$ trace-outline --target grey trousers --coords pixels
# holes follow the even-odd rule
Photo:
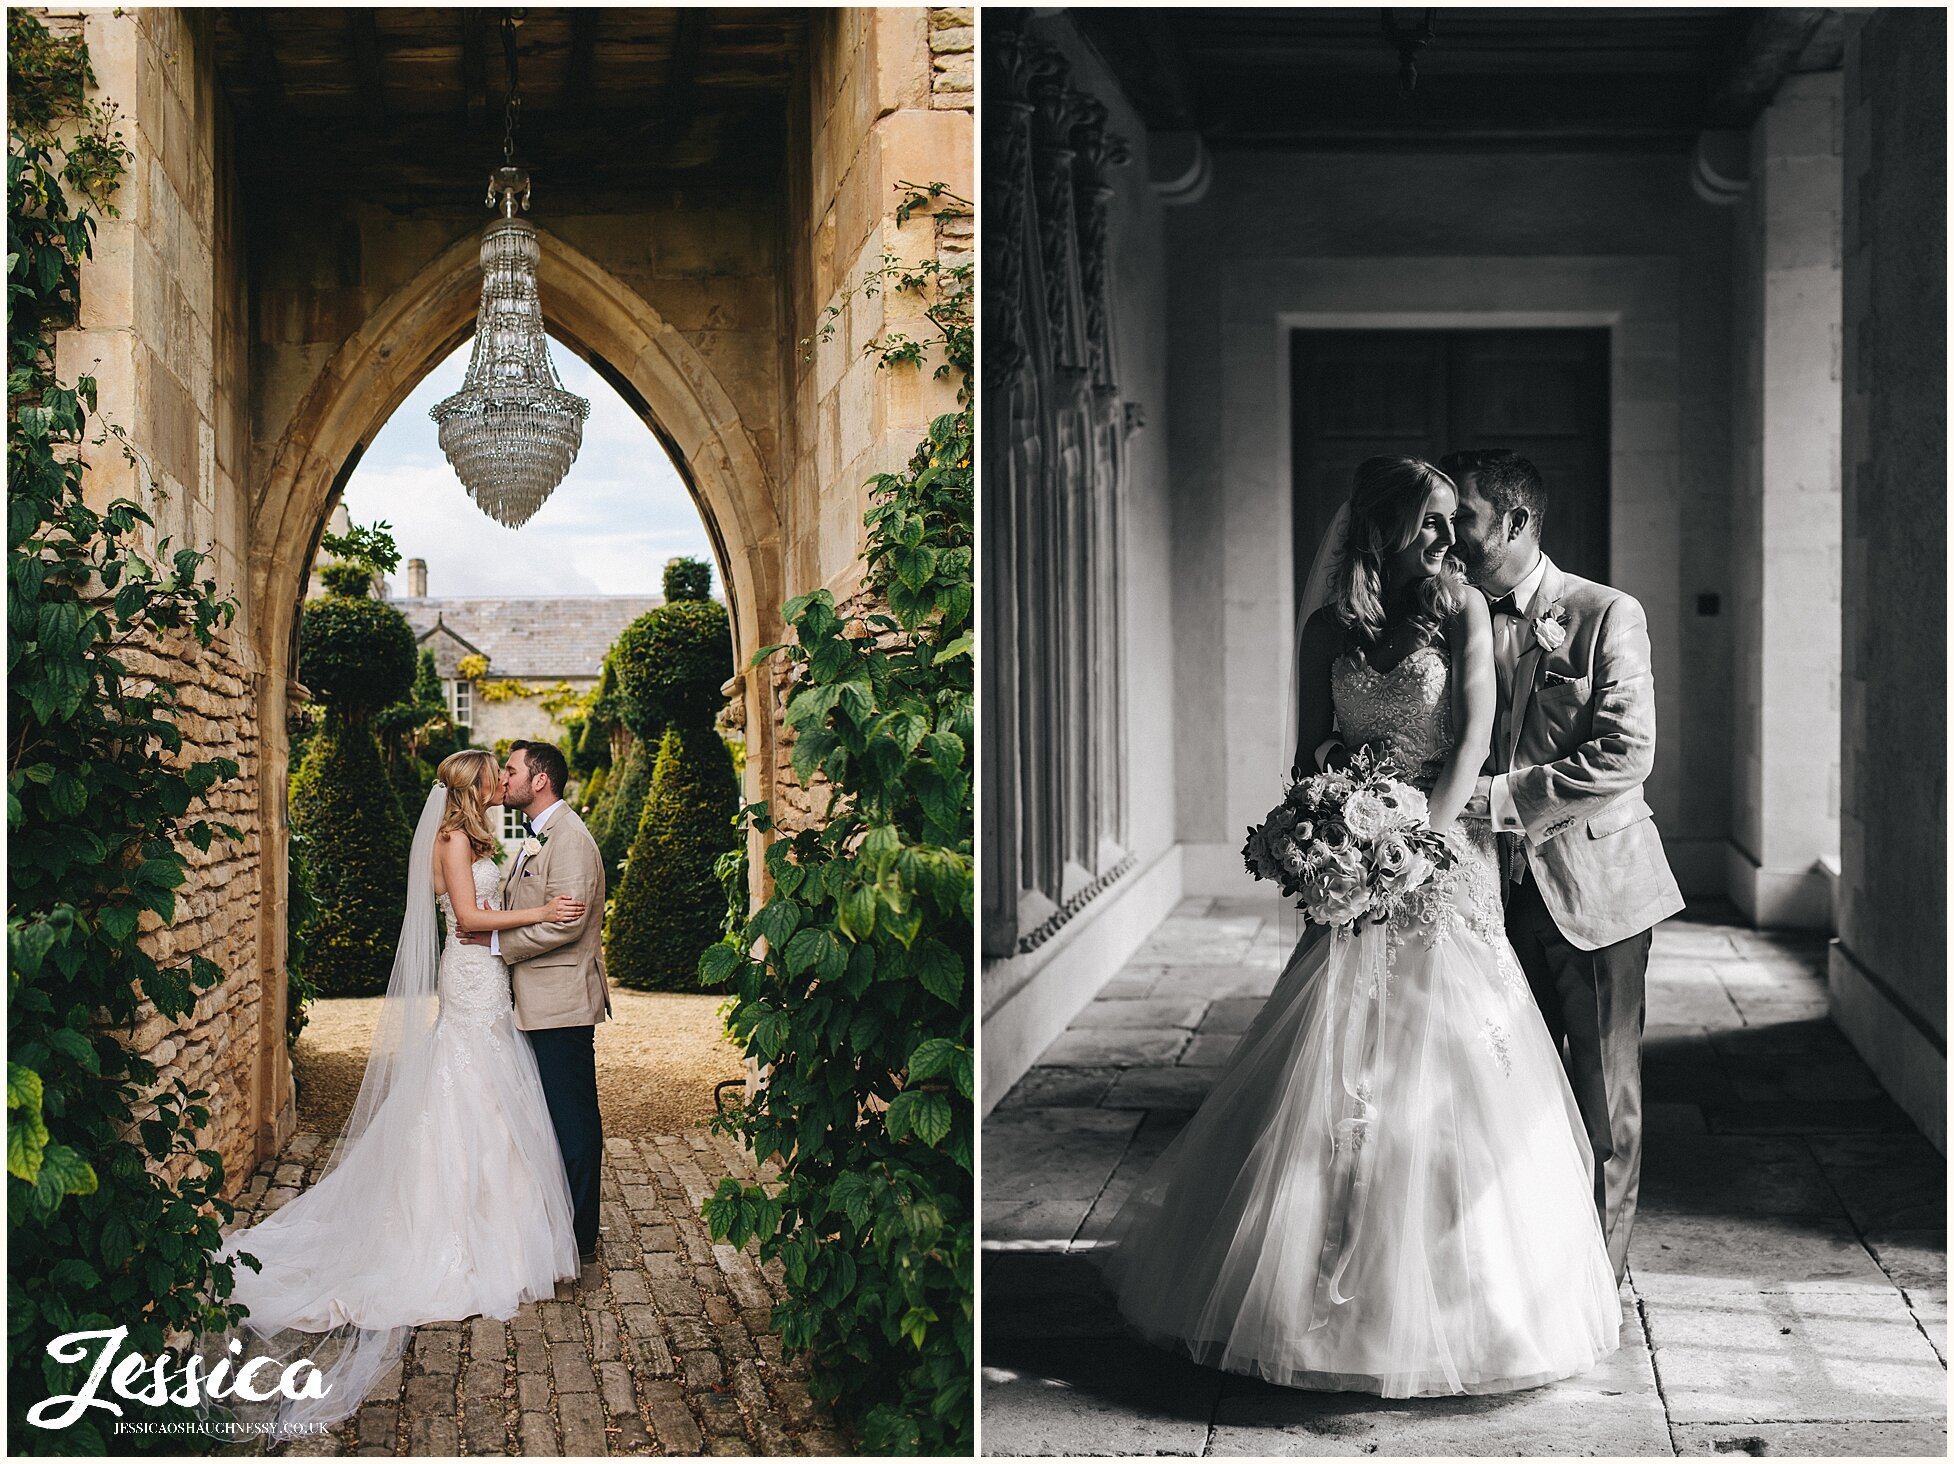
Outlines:
[[[1595,1202],[1618,1283],[1624,1273],[1638,1198],[1642,1139],[1641,1041],[1645,1020],[1646,970],[1652,943],[1652,930],[1590,952],[1573,946],[1559,930],[1530,875],[1508,890],[1506,929],[1563,1061],[1595,1158]]]

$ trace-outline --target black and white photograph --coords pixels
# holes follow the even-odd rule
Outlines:
[[[1939,8],[1081,8],[983,9],[981,84],[981,1446],[988,1455],[1945,1455],[1946,12]]]

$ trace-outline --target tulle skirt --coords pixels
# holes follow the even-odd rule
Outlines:
[[[279,1408],[281,1425],[330,1423],[356,1409],[373,1380],[397,1358],[410,1328],[424,1323],[484,1316],[508,1319],[527,1301],[551,1297],[557,1280],[580,1273],[568,1186],[534,1058],[508,1011],[491,1021],[460,1009],[444,1013],[431,1035],[430,1059],[402,1071],[372,1122],[313,1187],[259,1223],[228,1238],[223,1252],[253,1254],[263,1269],[236,1266],[233,1299],[247,1305],[247,1345],[254,1356],[309,1357],[326,1376],[330,1396],[318,1403]]]
[[[1516,1390],[1583,1373],[1616,1348],[1622,1314],[1592,1197],[1592,1155],[1560,1061],[1515,960],[1449,910],[1436,931],[1420,926],[1400,937],[1374,925],[1342,937],[1311,929],[1223,1071],[1211,1095],[1121,1211],[1101,1255],[1123,1316],[1145,1337],[1209,1365],[1287,1386],[1403,1397]]]

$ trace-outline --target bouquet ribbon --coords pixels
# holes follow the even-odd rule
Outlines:
[[[1359,1252],[1374,1160],[1372,1129],[1378,1112],[1372,1097],[1386,1020],[1388,945],[1385,926],[1363,919],[1353,927],[1334,930],[1325,971],[1328,1010],[1345,1013],[1332,1054],[1333,1092],[1338,1092],[1337,1118],[1332,1131],[1333,1152],[1330,1176],[1328,1220],[1318,1264],[1310,1331],[1327,1324],[1332,1308],[1354,1299],[1343,1284],[1352,1256]]]

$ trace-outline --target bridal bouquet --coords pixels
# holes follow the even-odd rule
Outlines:
[[[1242,854],[1251,876],[1275,881],[1312,923],[1345,928],[1366,917],[1380,923],[1405,911],[1416,896],[1453,865],[1456,857],[1443,838],[1428,827],[1426,796],[1397,777],[1389,756],[1360,746],[1344,769],[1299,778],[1260,825],[1251,828]]]

